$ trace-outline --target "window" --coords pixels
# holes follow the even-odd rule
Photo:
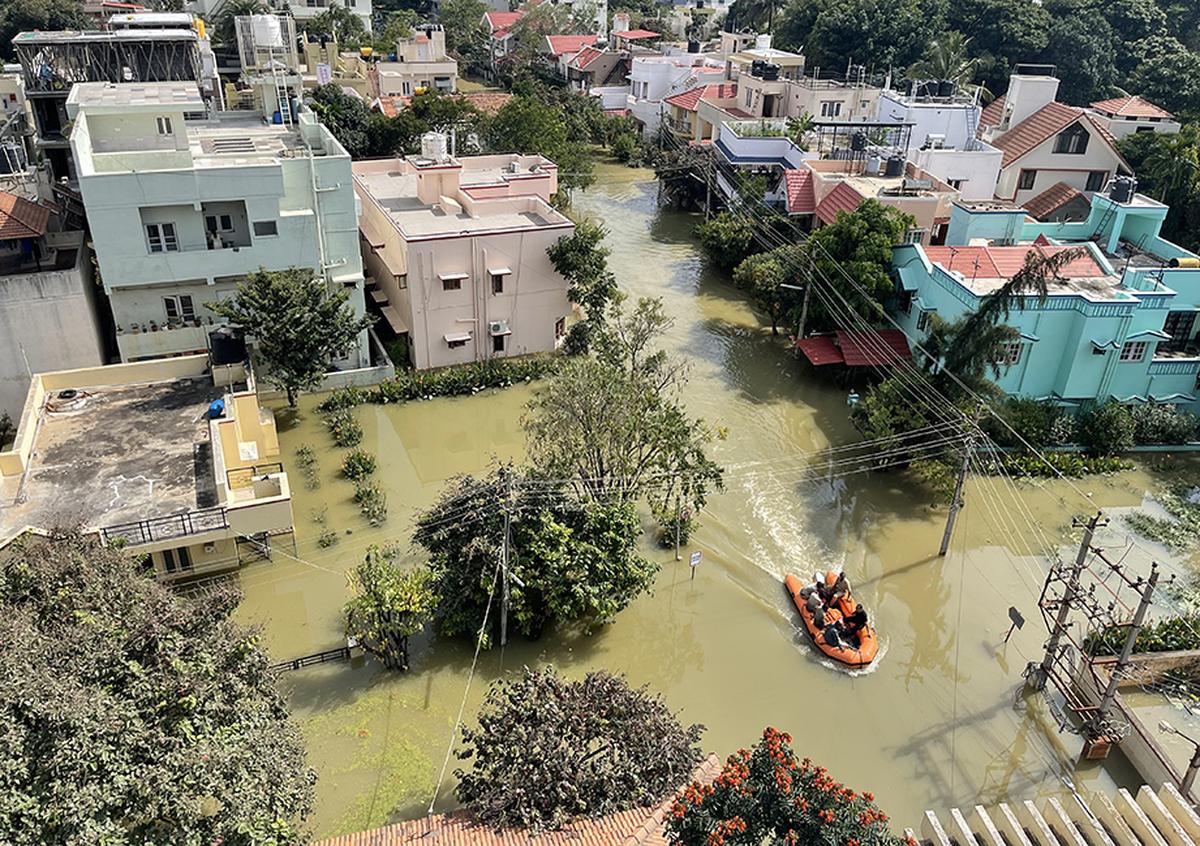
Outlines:
[[[1018,363],[1021,357],[1023,347],[1020,342],[1011,342],[1000,345],[993,363],[999,365],[1013,365]]]
[[[219,231],[222,232],[231,232],[233,229],[232,219],[230,215],[226,214],[221,214],[217,215],[205,215],[206,227],[209,232],[215,233]]]
[[[820,112],[822,117],[840,117],[842,104],[841,101],[823,101],[821,104],[821,110]]]
[[[1095,192],[1102,191],[1107,180],[1108,175],[1108,171],[1092,171],[1088,174],[1085,191],[1090,192]]]
[[[1018,190],[1030,190],[1034,188],[1037,172],[1036,170],[1022,170],[1019,175],[1018,186]]]
[[[556,340],[565,336],[566,332],[566,327],[565,318],[560,318],[555,322],[554,331],[554,336]]]
[[[914,293],[910,290],[902,289],[898,296],[898,307],[900,311],[906,315],[911,315],[914,297]]]
[[[1107,351],[1107,346],[1103,346],[1097,345],[1093,343],[1092,350],[1092,356],[1102,356],[1106,355]]]
[[[1080,155],[1086,153],[1090,135],[1080,123],[1076,123],[1059,133],[1055,140],[1054,153]]]
[[[1148,342],[1142,341],[1133,341],[1125,343],[1121,349],[1119,357],[1119,361],[1124,362],[1139,362],[1143,360],[1147,350]]]
[[[965,180],[961,179],[951,179],[947,180],[947,184],[954,190],[960,190]]]
[[[928,331],[931,321],[932,315],[936,313],[936,310],[922,310],[918,316],[917,327],[917,331]]]
[[[1183,352],[1191,338],[1195,322],[1196,312],[1190,311],[1173,311],[1168,313],[1162,331],[1171,336],[1170,340],[1160,343],[1160,347],[1175,352]]]
[[[189,321],[195,319],[195,314],[193,300],[189,294],[163,297],[165,311],[168,323],[177,323],[181,321]]]
[[[926,230],[919,228],[908,229],[905,236],[905,243],[910,244],[919,244],[923,241],[926,231]]]
[[[492,288],[494,296],[504,293],[504,274],[492,274]]]
[[[273,236],[278,236],[277,222],[273,220],[255,221],[253,224],[253,234],[260,237]]]
[[[412,89],[411,82],[406,80],[402,82],[402,96],[412,96]]]
[[[168,116],[157,116],[156,121],[157,131],[160,136],[168,136],[173,135],[172,119]]]
[[[179,251],[175,227],[173,223],[146,224],[146,228],[149,250],[152,253]]]
[[[165,567],[167,573],[174,573],[178,571],[184,571],[191,570],[192,566],[189,550],[185,548],[167,549],[161,551]]]
[[[1135,133],[1152,132],[1154,131],[1154,127],[1148,126],[1140,126],[1135,128]]]
[[[462,278],[442,278],[443,291],[457,291],[461,290],[462,284]]]
[[[505,351],[505,343],[506,335],[496,335],[492,337],[493,347],[493,352],[502,353]]]
[[[453,349],[458,348],[465,347],[468,339],[460,338],[456,338],[454,339],[448,339],[447,342],[449,348]]]

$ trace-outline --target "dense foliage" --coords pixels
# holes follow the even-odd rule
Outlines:
[[[770,319],[773,334],[778,334],[779,323],[786,317],[793,323],[798,323],[803,307],[803,295],[799,288],[809,280],[805,271],[807,264],[804,246],[799,245],[788,245],[750,256],[737,265],[732,276],[734,284],[748,293],[759,308],[766,312]]]
[[[315,775],[306,765],[301,735],[292,722],[256,633],[231,621],[238,597],[229,589],[210,589],[179,597],[152,579],[133,556],[77,537],[29,538],[4,551],[0,562],[0,841],[18,846],[53,843],[174,844],[244,846],[301,842],[301,822],[312,806]]]
[[[577,681],[566,680],[552,670],[525,671],[520,678],[494,683],[481,709],[478,729],[464,729],[460,760],[470,761],[470,770],[458,772],[457,798],[484,823],[496,828],[517,828],[532,832],[558,828],[576,818],[602,816],[627,809],[652,805],[668,796],[690,776],[700,757],[698,743],[703,726],[683,726],[660,697],[643,688],[632,689],[624,679],[599,670]]]
[[[559,239],[546,250],[554,269],[568,282],[568,298],[583,311],[583,319],[571,326],[563,349],[569,354],[579,354],[587,351],[592,333],[603,324],[610,303],[617,293],[617,284],[614,275],[608,270],[607,259],[610,252],[603,244],[606,231],[602,225],[590,219],[583,219],[577,223],[575,231],[571,235]]]
[[[1155,498],[1170,515],[1168,519],[1156,517],[1140,512],[1129,513],[1125,518],[1129,527],[1139,534],[1177,550],[1189,550],[1200,541],[1200,502],[1197,498],[1197,489],[1189,484],[1177,484],[1155,494]]]
[[[335,356],[353,347],[359,334],[370,325],[370,317],[356,316],[348,302],[348,291],[342,288],[330,293],[328,286],[315,282],[311,269],[293,268],[285,271],[256,270],[239,284],[232,298],[206,304],[209,309],[242,327],[252,336],[255,355],[265,367],[265,379],[286,393],[289,405],[295,406],[297,392],[318,388]]]
[[[748,215],[722,212],[696,226],[696,234],[701,245],[715,265],[724,270],[731,271],[758,249],[754,238],[755,225]]]
[[[362,562],[349,573],[349,580],[352,597],[344,609],[346,635],[356,639],[366,650],[380,659],[386,667],[403,671],[408,669],[408,641],[411,636],[421,632],[432,618],[438,599],[432,588],[432,575],[428,569],[403,570],[396,564],[394,551],[371,547]]]
[[[6,0],[0,7],[0,58],[7,62],[16,61],[16,55],[12,40],[20,32],[39,30],[73,30],[86,29],[89,23],[82,6],[77,0]]]
[[[1200,615],[1191,615],[1165,618],[1145,625],[1139,632],[1134,642],[1134,653],[1149,653],[1200,649]],[[1092,655],[1114,655],[1119,653],[1127,637],[1128,629],[1124,626],[1115,626],[1088,637],[1084,645]]]
[[[874,804],[873,794],[856,792],[836,782],[827,771],[806,759],[798,761],[792,748],[790,735],[769,727],[765,729],[760,742],[729,757],[720,775],[710,786],[696,781],[687,787],[666,818],[670,840],[682,846],[759,846],[765,842],[792,846],[899,846],[903,841],[890,832],[885,814]]]

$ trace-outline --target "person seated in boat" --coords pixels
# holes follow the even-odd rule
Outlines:
[[[868,616],[864,607],[858,603],[853,613],[845,617],[840,621],[842,633],[846,638],[852,642],[858,642],[860,634],[867,624],[868,620]]]
[[[825,575],[822,582],[818,584],[818,592],[827,607],[835,607],[840,599],[849,594],[849,585],[844,573],[830,570]]]
[[[819,628],[823,628],[825,624],[825,611],[824,604],[816,592],[811,592],[806,599],[806,608],[812,615],[815,625]]]

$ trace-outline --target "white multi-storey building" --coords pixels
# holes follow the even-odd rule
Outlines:
[[[259,269],[313,268],[315,283],[350,288],[353,308],[363,313],[363,280],[349,155],[328,131],[284,89],[262,91],[262,113],[207,113],[194,83],[139,84],[88,83],[75,86],[67,105],[74,122],[71,141],[104,289],[110,298],[121,358],[126,361],[205,350],[211,324],[218,321],[207,304],[231,295],[247,274]],[[339,366],[356,368],[368,364],[367,333]]]

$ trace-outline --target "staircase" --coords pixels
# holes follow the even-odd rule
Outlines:
[[[932,811],[926,811],[918,834],[909,829],[904,832],[925,846],[1106,846],[1200,846],[1200,817],[1174,785],[1167,783],[1157,791],[1143,785],[1135,796],[1122,787],[1111,797],[1100,793],[1083,796],[1075,794],[1002,804],[989,808],[979,805],[965,812],[956,807],[943,817]]]

